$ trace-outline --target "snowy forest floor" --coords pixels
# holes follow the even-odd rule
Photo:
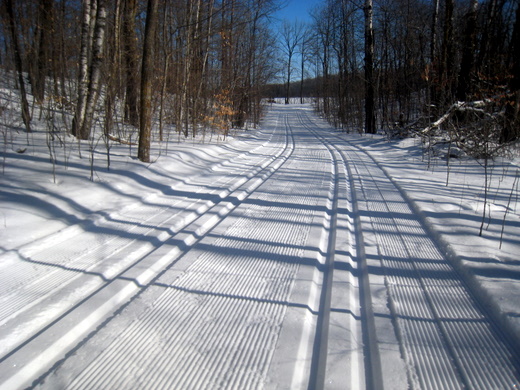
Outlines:
[[[518,196],[518,160],[496,159],[490,163],[487,194],[483,166],[471,158],[450,159],[449,167],[442,153],[428,160],[418,138],[390,141],[381,136],[363,136],[340,133],[315,115],[310,105],[273,105],[258,129],[240,133],[226,141],[154,143],[154,163],[146,165],[133,158],[132,146],[110,141],[110,169],[106,147],[73,141],[63,134],[50,137],[43,127],[28,136],[20,128],[4,126],[0,184],[0,389],[26,388],[213,389],[285,388],[400,389],[508,389],[520,385],[520,206]],[[478,235],[486,205],[483,234]]]

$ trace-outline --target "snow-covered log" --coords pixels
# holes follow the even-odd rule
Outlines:
[[[478,113],[484,115],[489,115],[486,111],[481,108],[485,107],[491,103],[491,99],[486,99],[470,102],[466,102],[458,101],[453,104],[449,108],[439,119],[420,131],[420,133],[425,134],[429,133],[433,129],[437,128],[450,118],[451,115],[455,112],[469,111]]]

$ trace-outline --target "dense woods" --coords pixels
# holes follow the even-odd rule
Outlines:
[[[279,4],[274,0],[33,0],[3,0],[1,10],[1,32],[0,64],[22,95],[23,120],[29,133],[32,113],[42,113],[51,106],[64,110],[64,126],[79,139],[90,139],[94,128],[104,129],[104,136],[127,142],[139,142],[138,157],[149,162],[149,144],[151,139],[163,140],[172,128],[187,137],[208,131],[225,137],[232,126],[242,127],[259,121],[261,114],[261,89],[273,76],[273,66],[276,47],[269,19]]]
[[[79,139],[89,139],[94,129],[102,129],[103,137],[139,145],[139,159],[148,161],[150,140],[164,140],[174,132],[187,138],[209,133],[225,137],[231,128],[258,123],[262,114],[262,102],[264,98],[283,97],[288,105],[290,97],[312,97],[318,110],[335,125],[344,129],[370,133],[382,130],[390,135],[416,133],[429,136],[442,128],[454,142],[471,146],[476,154],[491,155],[520,136],[520,8],[517,0],[325,0],[312,11],[312,23],[278,23],[272,18],[284,1],[269,0],[1,0],[0,65],[19,92],[22,118],[26,131],[30,133],[32,115],[42,116],[52,108],[61,110],[63,127]]]
[[[314,63],[317,90],[311,92],[318,97],[319,110],[338,127],[374,132],[373,126],[390,134],[420,131],[422,135],[430,135],[441,127],[450,134],[450,140],[469,145],[477,155],[491,155],[508,142],[516,140],[520,134],[519,123],[519,37],[520,25],[519,2],[507,0],[434,0],[430,1],[418,0],[327,0],[313,12],[314,54],[310,61]],[[491,139],[494,143],[494,150],[484,149],[490,147]]]

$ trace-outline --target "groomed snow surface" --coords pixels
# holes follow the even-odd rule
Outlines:
[[[494,161],[490,164],[487,199],[484,203],[484,168],[471,158],[450,159],[449,169],[443,156],[426,159],[416,138],[390,142],[380,136],[344,135],[315,115],[310,105],[273,105],[260,127],[223,142],[192,142],[154,144],[155,163],[147,165],[127,156],[136,152],[127,145],[111,144],[109,171],[106,150],[99,143],[91,154],[87,143],[50,138],[43,129],[32,134],[5,129],[0,195],[0,389],[89,389],[512,389],[520,387],[520,213],[518,201],[518,168],[513,161]],[[487,208],[483,236],[478,236],[484,204]]]

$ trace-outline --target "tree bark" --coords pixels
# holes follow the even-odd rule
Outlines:
[[[303,33],[303,26],[297,22],[295,22],[292,24],[285,22],[282,27],[282,31],[281,31],[283,42],[284,47],[284,51],[287,57],[287,68],[286,91],[285,104],[289,104],[290,94],[290,87],[292,75],[292,70],[293,66],[292,63],[293,57],[302,37]]]
[[[20,89],[22,110],[22,119],[27,132],[31,132],[31,128],[30,124],[31,120],[25,85],[25,81],[23,75],[23,66],[22,59],[16,26],[16,20],[14,14],[13,4],[12,0],[5,0],[5,4],[6,8],[13,47],[15,64],[17,70]]]
[[[139,73],[138,64],[138,60],[137,39],[135,21],[137,13],[137,0],[126,0],[124,7],[123,35],[126,81],[125,114],[125,120],[135,127],[139,127],[139,90],[138,86],[139,82],[138,77]]]
[[[427,71],[427,79],[429,82],[429,93],[428,112],[430,112],[430,108],[432,107],[432,103],[438,101],[438,93],[437,82],[439,75],[439,60],[437,50],[438,28],[439,6],[440,0],[434,0],[433,8],[433,12],[431,24],[430,51],[430,65]]]
[[[439,105],[443,108],[452,103],[453,96],[453,87],[454,81],[453,72],[455,68],[454,38],[453,27],[454,0],[445,0],[445,20],[443,34],[443,42],[440,67],[440,82]]]
[[[501,143],[510,142],[517,139],[520,135],[520,4],[516,11],[516,19],[513,31],[510,50],[511,54],[512,64],[511,68],[512,74],[509,83],[509,95],[510,97],[506,103],[505,122],[502,130],[500,139]]]
[[[106,26],[106,0],[97,0],[97,7],[96,20],[92,45],[92,62],[90,68],[90,75],[86,105],[85,118],[79,135],[81,139],[88,139],[90,136],[95,107],[98,99],[101,86],[100,87],[101,69],[103,64],[104,56],[103,52]]]
[[[365,17],[365,133],[372,134],[376,133],[375,103],[374,80],[373,71],[374,49],[373,15],[372,17],[373,9],[373,4],[372,0],[366,0],[364,9]]]
[[[36,36],[38,51],[36,59],[35,73],[32,79],[33,87],[33,94],[35,98],[39,103],[43,103],[45,92],[45,80],[47,75],[49,56],[49,44],[52,31],[52,24],[53,0],[40,0],[39,5],[39,15]]]
[[[456,96],[459,101],[466,101],[471,90],[471,77],[474,66],[474,58],[476,35],[477,14],[478,0],[472,0],[469,11],[466,18],[467,22],[465,33],[463,52],[459,75]]]
[[[141,83],[140,126],[138,153],[138,158],[143,162],[150,162],[151,122],[152,124],[152,93],[154,42],[157,19],[158,0],[148,0],[143,50]]]
[[[78,85],[77,102],[74,117],[72,123],[72,134],[77,137],[80,137],[81,131],[85,117],[88,88],[89,51],[89,36],[91,21],[91,9],[93,0],[83,0],[81,38],[78,77]]]
[[[301,74],[300,81],[300,104],[304,103],[303,91],[305,71],[306,48],[307,43],[307,39],[304,33],[304,35],[300,44],[300,56],[301,54],[300,64],[301,68],[300,69]]]

